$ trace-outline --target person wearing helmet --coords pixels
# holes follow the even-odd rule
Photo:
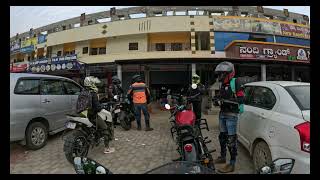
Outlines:
[[[117,77],[119,76],[113,76],[112,79],[112,84],[109,86],[108,91],[109,100],[112,101],[118,101],[120,100],[119,97],[121,97],[122,96],[124,92],[121,86],[121,80]],[[115,125],[119,125],[121,124],[117,122],[117,115],[116,113],[113,119],[114,127]],[[116,100],[114,97],[116,96],[118,99]]]
[[[148,88],[144,82],[143,81],[140,75],[134,75],[132,78],[132,84],[129,88],[128,93],[127,92],[128,99],[132,99],[134,106],[135,110],[135,114],[137,122],[137,129],[140,130],[141,130],[141,110],[142,110],[145,117],[146,132],[147,131],[151,131],[154,129],[150,127],[150,118],[149,113],[146,105],[150,103],[150,92]]]
[[[202,96],[205,92],[205,88],[203,84],[200,83],[200,76],[199,76],[196,74],[195,73],[192,77],[192,84],[196,84],[197,85],[196,89],[193,89],[192,86],[189,86],[187,93],[187,95],[190,99],[190,101],[192,104],[194,113],[195,113],[197,121],[201,119],[202,111],[201,107],[202,103]]]
[[[219,172],[224,173],[233,172],[235,168],[236,159],[237,153],[237,128],[238,116],[243,110],[243,99],[244,95],[243,92],[236,84],[237,82],[235,77],[234,79],[235,74],[234,65],[229,62],[222,62],[214,69],[220,83],[220,87],[219,94],[213,100],[216,105],[220,106],[219,121],[219,128],[220,132],[219,137],[220,146],[221,150],[220,155],[214,162],[218,164],[226,163],[226,158],[227,146],[230,154],[230,163],[225,165],[220,169],[218,169]]]
[[[113,138],[113,126],[111,121],[107,123],[96,114],[102,110],[102,106],[99,102],[97,94],[98,92],[97,84],[101,83],[101,82],[98,78],[91,76],[84,78],[84,85],[85,89],[83,93],[85,93],[85,91],[89,91],[91,96],[91,107],[88,107],[87,112],[87,116],[90,121],[95,123],[95,121],[98,128],[103,130],[104,142],[104,153],[110,153],[115,151],[114,148],[110,148],[109,143]]]

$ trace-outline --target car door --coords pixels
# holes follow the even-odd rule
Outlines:
[[[65,90],[66,95],[69,100],[69,104],[68,109],[70,113],[72,113],[76,112],[76,106],[77,100],[82,88],[77,84],[71,81],[65,80],[63,83]]]
[[[44,112],[44,117],[49,121],[50,127],[50,131],[65,127],[64,126],[64,124],[66,120],[66,116],[65,114],[69,112],[69,102],[70,100],[66,97],[61,79],[53,78],[43,78],[41,81],[41,98],[41,106]]]
[[[260,86],[253,86],[251,98],[249,99],[245,108],[246,113],[244,118],[240,120],[241,122],[240,128],[240,132],[243,137],[249,145],[251,147],[252,144],[256,138],[262,138],[266,137],[267,131],[266,127],[268,122],[270,118],[274,112],[272,110],[276,102],[276,97],[271,88]]]

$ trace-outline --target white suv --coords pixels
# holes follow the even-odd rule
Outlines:
[[[270,164],[272,160],[279,158],[291,158],[295,159],[295,164],[292,173],[306,174],[310,174],[310,83],[293,82],[283,81],[263,81],[250,83],[245,85],[245,99],[244,112],[239,116],[238,131],[239,142],[244,145],[249,151],[253,158],[254,165],[256,170],[266,164]]]

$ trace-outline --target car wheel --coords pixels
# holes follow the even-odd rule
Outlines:
[[[253,151],[253,160],[255,171],[255,172],[259,172],[259,169],[264,166],[269,165],[272,163],[272,159],[270,150],[268,146],[264,141],[261,141],[257,143]]]
[[[47,128],[43,123],[39,122],[34,122],[28,126],[26,133],[26,144],[29,149],[36,150],[41,148],[45,146],[47,142],[48,135],[48,131]]]

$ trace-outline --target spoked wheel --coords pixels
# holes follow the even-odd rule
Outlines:
[[[87,156],[89,149],[89,145],[87,141],[86,136],[81,132],[77,130],[78,131],[75,131],[67,137],[66,138],[64,144],[64,149],[65,155],[68,161],[72,164],[73,164],[73,161],[74,157],[78,156],[83,157],[83,156]]]

